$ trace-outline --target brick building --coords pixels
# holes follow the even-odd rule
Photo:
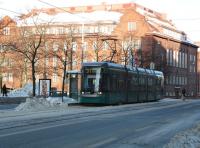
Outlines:
[[[59,9],[55,8],[34,9],[28,14],[21,16],[21,22],[17,22],[16,28],[27,27],[28,26],[33,32],[35,27],[33,23],[30,23],[32,18],[39,18],[37,24],[46,29],[46,39],[45,44],[42,48],[47,48],[56,52],[59,48],[64,48],[66,40],[64,37],[73,31],[73,36],[71,47],[73,54],[71,57],[71,64],[68,64],[68,70],[79,69],[82,62],[87,61],[103,61],[112,59],[114,61],[118,63],[139,66],[149,68],[154,68],[163,71],[165,76],[165,95],[171,97],[175,96],[175,88],[186,88],[187,95],[192,96],[197,96],[197,50],[198,46],[189,41],[186,34],[175,27],[171,21],[166,19],[166,14],[162,14],[134,3],[116,4],[109,4],[103,3],[102,5],[92,6],[68,7]],[[55,56],[46,58],[46,62],[54,67],[51,73],[47,76],[52,79],[53,88],[54,87],[60,88],[61,78],[59,72],[55,68],[59,62]],[[43,74],[38,72],[37,79],[42,78]],[[15,88],[20,86],[16,83],[9,87]],[[26,22],[26,25],[18,25],[23,22]]]

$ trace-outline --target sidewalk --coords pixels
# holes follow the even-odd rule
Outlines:
[[[20,104],[21,102],[25,102],[27,97],[4,97],[0,96],[0,104]]]

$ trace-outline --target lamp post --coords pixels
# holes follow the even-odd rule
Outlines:
[[[85,49],[84,40],[84,21],[82,22],[81,33],[81,41],[82,47],[81,45],[82,50],[81,55],[81,63],[85,62],[84,61],[84,47]]]

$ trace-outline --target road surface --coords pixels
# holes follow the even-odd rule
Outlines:
[[[94,107],[90,110],[65,114],[65,113],[55,115],[57,116],[42,117],[38,116],[34,113],[35,118],[21,118],[24,114],[12,118],[11,116],[0,121],[0,147],[3,148],[47,148],[93,148],[97,147],[104,148],[102,147],[111,148],[145,148],[162,147],[169,142],[174,135],[179,132],[195,126],[200,120],[200,101],[192,100],[194,101],[160,102],[146,104],[117,106],[111,107],[106,107],[98,110],[92,111]]]

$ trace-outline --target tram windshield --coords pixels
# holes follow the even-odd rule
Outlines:
[[[85,67],[84,70],[83,85],[83,91],[91,94],[96,93],[99,91],[99,87],[101,75],[101,68],[97,68]]]

